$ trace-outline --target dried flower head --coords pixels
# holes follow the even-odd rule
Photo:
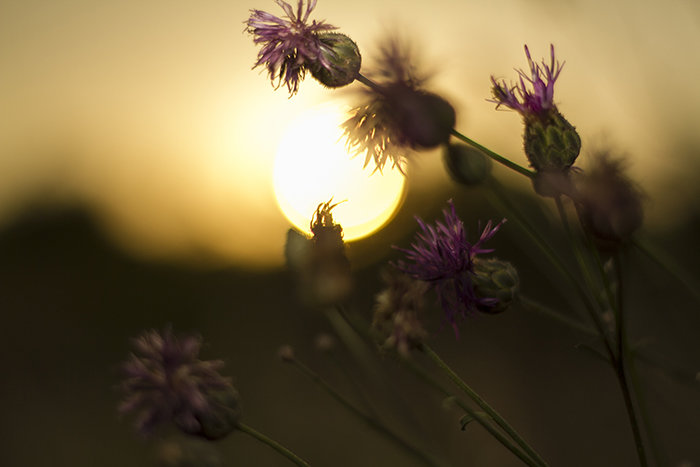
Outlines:
[[[574,127],[562,116],[554,102],[554,85],[564,65],[555,59],[554,46],[550,45],[550,64],[543,60],[540,65],[532,60],[529,49],[525,45],[525,52],[528,60],[529,74],[522,70],[516,70],[519,75],[518,83],[510,86],[503,80],[499,81],[491,75],[493,99],[489,100],[497,104],[497,108],[505,106],[521,113],[525,123],[524,144],[526,154],[532,166],[539,172],[568,170],[577,158],[580,151],[581,143],[580,138]]]
[[[449,103],[439,96],[421,89],[426,77],[418,74],[414,66],[410,51],[405,43],[391,37],[380,46],[379,66],[375,72],[376,82],[365,80],[365,84],[369,86],[365,93],[365,101],[351,110],[352,116],[343,123],[348,149],[356,154],[365,154],[364,166],[374,160],[376,170],[382,170],[388,159],[403,173],[406,160],[405,155],[411,149],[432,148],[447,141],[455,122],[455,111]]]
[[[327,69],[333,69],[328,57],[327,47],[318,35],[338,28],[324,22],[315,20],[308,22],[311,11],[315,8],[316,0],[307,0],[305,9],[303,0],[298,1],[296,12],[289,3],[282,0],[274,0],[284,10],[286,19],[280,18],[267,12],[255,9],[251,10],[251,16],[246,22],[246,31],[253,35],[255,44],[262,44],[254,67],[263,66],[267,68],[272,83],[277,87],[286,84],[291,96],[297,93],[300,81],[310,67],[320,65]]]
[[[589,170],[577,174],[575,178],[576,193],[574,197],[583,228],[593,235],[601,247],[614,248],[621,242],[629,238],[643,223],[642,191],[626,174],[624,161],[620,159],[614,159],[607,151],[593,155],[592,164]]]
[[[504,219],[494,227],[489,220],[476,243],[470,243],[467,238],[463,223],[457,215],[453,202],[448,200],[449,207],[443,210],[445,220],[444,223],[437,221],[434,226],[428,225],[420,218],[416,218],[421,230],[409,249],[396,248],[404,253],[406,261],[398,261],[395,267],[416,279],[427,282],[436,290],[439,302],[445,314],[446,321],[451,324],[457,334],[457,320],[475,311],[479,305],[488,306],[493,304],[498,300],[491,297],[480,297],[475,293],[472,278],[474,270],[474,260],[477,255],[491,252],[494,250],[484,248],[483,244],[495,235],[505,221]]]
[[[426,283],[413,278],[406,274],[396,271],[384,271],[381,276],[386,284],[386,288],[376,296],[372,328],[381,342],[383,348],[394,349],[404,356],[407,356],[411,349],[420,346],[427,336],[418,316],[423,307],[425,294],[430,286]]]
[[[162,332],[151,330],[133,341],[133,353],[123,366],[125,378],[121,386],[126,397],[119,407],[119,413],[135,413],[137,430],[147,436],[159,425],[172,422],[185,433],[212,439],[223,437],[235,428],[240,414],[238,396],[229,379],[222,376],[219,371],[224,365],[221,360],[207,361],[198,359],[202,339],[192,336],[177,338],[169,327]]]

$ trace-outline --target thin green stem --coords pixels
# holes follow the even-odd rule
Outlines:
[[[495,161],[511,169],[518,173],[531,179],[535,177],[536,173],[515,163],[491,150],[453,129],[451,134],[462,141],[480,150]]]
[[[589,336],[599,338],[598,332],[590,327],[576,321],[563,314],[541,304],[521,294],[517,300],[524,309],[535,312],[548,317],[570,328],[581,332]]]
[[[309,463],[304,460],[288,449],[276,441],[251,427],[243,423],[239,422],[237,426],[238,430],[249,435],[259,441],[269,446],[298,466],[309,467]]]
[[[535,177],[535,172],[519,165],[481,145],[475,141],[460,133],[456,129],[452,129],[451,134],[457,138],[479,149],[495,161],[531,179]],[[380,93],[384,92],[382,88],[375,82],[358,72],[355,78],[359,82]]]
[[[334,388],[319,375],[295,358],[289,361],[303,373],[323,389],[333,398],[354,415],[361,419],[376,431],[384,436],[398,446],[425,464],[431,466],[439,466],[441,464],[426,453],[412,445],[401,437],[379,420],[369,415],[357,407]]]
[[[443,394],[445,397],[452,398],[459,407],[472,417],[485,429],[505,447],[509,450],[526,464],[535,467],[540,465],[531,459],[508,438],[500,431],[494,427],[488,418],[476,412],[462,400],[456,397],[440,383],[434,378],[426,372],[414,362],[408,358],[400,358],[401,362],[418,376],[422,380]]]
[[[648,465],[641,428],[636,411],[629,379],[634,379],[632,372],[631,361],[629,357],[629,347],[626,332],[626,319],[623,311],[622,292],[622,277],[621,264],[617,255],[615,259],[618,287],[618,315],[617,330],[618,352],[619,357],[616,368],[633,432],[637,452],[641,466],[645,467]]]
[[[536,464],[534,465],[547,466],[546,462],[537,453],[506,421],[498,412],[494,409],[477,393],[470,387],[426,344],[421,345],[422,351],[442,370],[446,373],[451,380],[480,407],[529,455]]]

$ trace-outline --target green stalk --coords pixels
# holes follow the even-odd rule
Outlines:
[[[544,466],[548,465],[537,453],[506,421],[498,412],[494,409],[477,393],[472,389],[426,344],[422,344],[421,350],[442,370],[448,375],[450,379],[495,421],[532,459],[536,463],[533,465]]]
[[[357,407],[334,388],[318,374],[299,361],[295,358],[288,361],[293,364],[304,374],[328,393],[333,398],[337,401],[349,411],[363,421],[373,429],[384,436],[398,446],[425,464],[431,466],[440,466],[441,464],[426,453],[415,447],[401,437],[379,420],[369,415]]]
[[[448,398],[452,398],[459,407],[472,417],[485,429],[505,447],[520,459],[527,465],[535,467],[540,465],[535,462],[531,459],[509,439],[493,426],[489,419],[476,412],[463,401],[455,396],[430,375],[408,358],[400,358],[403,364],[413,371],[419,378],[436,389]]]
[[[237,426],[238,430],[249,435],[250,436],[272,448],[298,466],[309,467],[307,462],[279,443],[260,432],[245,424],[239,422]]]
[[[451,134],[462,141],[480,150],[495,161],[511,169],[520,174],[532,179],[537,175],[532,171],[515,163],[504,157],[485,147],[473,140],[453,129]]]

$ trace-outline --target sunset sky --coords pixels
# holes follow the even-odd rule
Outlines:
[[[253,7],[281,15],[282,10],[271,0],[223,1],[126,0],[106,2],[82,0],[4,0],[0,5],[0,222],[7,223],[29,202],[77,203],[91,207],[110,236],[132,251],[153,256],[190,257],[203,251],[226,262],[255,266],[278,266],[288,224],[275,203],[272,187],[272,163],[284,131],[304,110],[327,101],[349,102],[353,94],[325,90],[309,76],[293,99],[282,89],[275,91],[263,71],[251,70],[257,51],[243,24]],[[523,165],[520,116],[511,112],[496,112],[489,98],[489,75],[513,80],[516,69],[526,66],[523,44],[528,43],[534,58],[546,57],[551,42],[565,66],[554,93],[561,112],[579,129],[584,146],[580,164],[585,167],[585,151],[608,147],[629,157],[630,171],[648,194],[648,227],[671,229],[697,195],[696,182],[700,159],[700,86],[700,3],[694,0],[617,1],[591,0],[416,1],[320,0],[312,17],[333,23],[357,42],[368,66],[378,41],[388,32],[396,32],[414,42],[426,69],[436,73],[429,87],[449,99],[457,110],[457,129]],[[423,191],[441,207],[446,200],[440,187],[448,182],[437,153],[421,156],[410,165],[409,190]]]

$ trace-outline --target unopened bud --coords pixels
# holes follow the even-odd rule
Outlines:
[[[449,144],[445,149],[443,157],[448,172],[453,180],[464,185],[471,186],[480,184],[490,175],[492,166],[491,160],[481,151],[471,146],[461,143]]]
[[[552,108],[544,115],[531,116],[525,119],[524,148],[531,166],[537,171],[564,171],[572,166],[579,154],[581,146],[581,140],[575,129],[559,112],[556,108]]]
[[[476,258],[474,262],[474,274],[472,278],[475,292],[481,303],[477,303],[477,309],[482,312],[492,314],[499,313],[505,311],[515,298],[519,289],[519,277],[517,271],[509,262],[496,259],[482,259]]]
[[[322,44],[321,53],[323,58],[328,64],[326,67],[320,60],[311,66],[311,72],[313,77],[326,86],[332,88],[345,86],[353,82],[356,78],[361,66],[361,57],[357,44],[347,36],[339,33],[323,33],[318,36]]]
[[[294,361],[295,359],[294,351],[292,347],[288,345],[283,345],[278,351],[278,357],[284,362],[289,363]]]
[[[224,437],[236,429],[241,415],[240,400],[237,392],[231,385],[230,387],[219,391],[209,393],[206,400],[208,408],[195,415],[200,425],[196,431],[188,431],[187,426],[180,426],[181,429],[189,434],[203,437],[209,440],[216,440]]]

